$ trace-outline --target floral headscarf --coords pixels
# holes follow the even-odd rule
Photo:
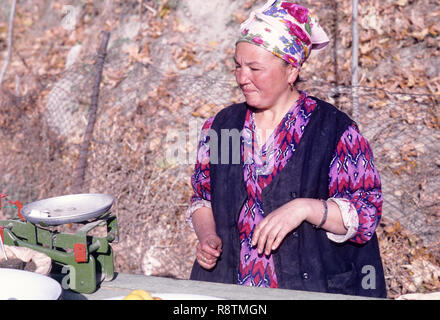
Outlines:
[[[252,11],[249,18],[240,25],[240,35],[237,43],[242,41],[249,42],[262,47],[296,67],[300,68],[309,56],[312,50],[320,50],[328,46],[329,40],[325,32],[321,27],[316,19],[307,8],[301,6],[288,1],[273,0],[269,0],[262,8]]]

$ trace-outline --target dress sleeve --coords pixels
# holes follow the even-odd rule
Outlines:
[[[201,132],[197,150],[196,162],[194,171],[191,177],[191,184],[193,189],[193,193],[190,200],[190,205],[185,214],[185,218],[189,225],[192,226],[192,214],[198,209],[202,207],[210,207],[211,193],[210,183],[209,158],[210,153],[209,148],[209,137],[208,133],[211,128],[214,117],[207,120],[203,126]]]
[[[361,244],[367,242],[374,234],[382,214],[382,205],[383,201],[382,196],[380,176],[374,164],[372,151],[368,142],[359,132],[356,126],[352,125],[343,133],[338,144],[330,165],[329,178],[329,191],[330,199],[336,199],[341,211],[345,210],[346,217],[343,222],[351,221],[351,225],[356,219],[352,215],[357,214],[358,225],[351,231],[348,227],[349,241]],[[350,206],[343,209],[343,202],[349,202]]]

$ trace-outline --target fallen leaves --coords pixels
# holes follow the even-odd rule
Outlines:
[[[408,0],[397,0],[396,3],[397,5],[402,6],[406,6],[408,2]]]
[[[416,259],[409,264],[401,266],[407,270],[411,277],[412,283],[408,287],[408,292],[417,292],[419,288],[423,286],[426,290],[435,290],[440,288],[440,266],[436,265],[429,261],[424,257]]]
[[[205,44],[193,40],[201,24],[185,24],[174,16],[178,1],[161,0],[150,4],[155,7],[143,11],[143,22],[136,37],[120,43],[116,53],[120,61],[106,65],[103,75],[101,102],[107,99],[95,131],[97,140],[110,142],[94,145],[90,174],[95,175],[92,187],[112,189],[118,196],[118,209],[123,239],[115,257],[118,270],[124,272],[138,272],[139,251],[156,243],[144,235],[149,231],[148,224],[157,226],[156,219],[162,218],[165,222],[157,228],[157,243],[162,243],[164,233],[179,232],[179,222],[191,193],[190,178],[192,167],[178,170],[178,166],[171,166],[163,160],[164,137],[170,128],[185,128],[188,118],[194,117],[201,121],[212,115],[220,108],[214,86],[219,86],[219,74],[232,75],[234,46],[227,48],[217,35]],[[361,5],[359,58],[362,74],[363,95],[361,100],[368,108],[364,118],[375,135],[377,164],[390,170],[397,187],[384,194],[384,198],[394,198],[405,205],[410,202],[430,213],[435,218],[440,199],[434,174],[421,172],[428,159],[438,172],[440,160],[429,160],[433,147],[440,137],[429,135],[430,129],[440,129],[440,111],[438,105],[440,90],[438,37],[440,33],[439,14],[432,6],[434,2],[401,0],[391,1],[370,0]],[[39,76],[63,75],[65,55],[70,47],[80,42],[93,54],[97,31],[105,27],[116,31],[123,26],[126,15],[139,15],[138,9],[127,2],[114,0],[114,6],[119,6],[103,17],[98,13],[92,20],[90,11],[86,25],[80,20],[74,32],[69,33],[59,26],[43,28],[42,34],[32,37],[34,24],[38,22],[34,10],[38,5],[28,7],[28,12],[18,19],[15,47]],[[406,293],[439,290],[438,248],[434,244],[427,246],[399,223],[383,218],[378,232],[390,298]],[[328,50],[321,57],[309,60],[302,72],[314,85],[317,78],[328,85],[316,87],[321,95],[327,94],[326,88],[349,88],[331,97],[337,106],[350,111],[351,0],[334,2],[304,1],[312,7],[332,40]],[[263,0],[244,0],[241,9],[230,16],[225,31],[230,31],[246,18],[249,10],[264,4]],[[164,53],[171,55],[164,65],[175,73],[157,72],[151,63],[153,44],[158,42]],[[55,168],[64,168],[76,156],[72,144],[62,156],[63,166],[57,167],[57,158],[53,158],[46,177],[57,176]],[[161,263],[156,270],[180,271],[181,278],[190,269],[191,252],[180,256],[167,247],[170,256],[181,258],[184,266],[171,270]],[[12,65],[6,88],[14,89],[14,75],[28,72],[17,58]],[[238,87],[224,83],[223,88],[231,91],[230,103],[244,101]],[[0,21],[0,52],[3,48],[8,26]],[[44,94],[40,92],[40,100],[28,105],[44,110]],[[214,74],[212,84],[199,83],[207,73]],[[93,66],[92,56],[81,56],[81,64]],[[176,224],[176,229],[162,229],[168,219]],[[55,1],[51,9],[58,14],[63,6]],[[207,60],[208,52],[219,59]],[[165,195],[174,190],[173,200]],[[59,183],[50,179],[47,185]],[[7,155],[4,163],[12,163]],[[40,197],[48,191],[40,189]],[[144,85],[145,91],[135,90]],[[161,257],[159,250],[153,257]],[[26,140],[17,136],[17,142]],[[20,152],[12,147],[11,152]]]
[[[175,10],[178,4],[176,0],[165,0],[167,1],[162,1],[162,4],[160,5],[159,12],[159,16],[161,19],[165,19],[170,13],[173,10]]]
[[[384,21],[376,8],[372,6],[366,6],[364,12],[361,12],[361,16],[360,23],[361,27],[366,30],[371,29],[376,31],[378,35],[382,35],[384,32],[383,28],[384,30],[383,23]]]
[[[195,52],[194,44],[192,43],[187,43],[186,45],[179,50],[174,48],[173,50],[173,54],[172,54],[176,65],[179,70],[183,70],[188,68],[195,64],[201,64],[200,60],[198,60],[196,50]]]
[[[206,119],[207,118],[211,116],[216,107],[214,103],[201,103],[200,106],[191,114],[195,117],[198,117]]]
[[[438,244],[424,245],[422,241],[406,229],[398,222],[393,222],[388,219],[383,217],[378,228],[378,234],[380,249],[385,271],[385,277],[387,284],[388,298],[396,298],[403,294],[418,292],[422,293],[440,290],[440,256],[438,250]]]
[[[120,69],[119,68],[117,69],[109,68],[103,71],[103,78],[102,82],[109,85],[111,89],[113,89],[117,87],[127,76],[126,74],[126,70],[124,68]]]
[[[152,62],[150,57],[148,47],[149,46],[145,45],[143,47],[139,47],[136,43],[130,43],[123,46],[122,50],[128,54],[129,58],[129,63],[133,62],[134,61],[144,64],[148,64]]]

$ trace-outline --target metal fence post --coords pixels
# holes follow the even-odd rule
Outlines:
[[[358,123],[359,119],[358,92],[358,42],[359,38],[358,29],[358,0],[352,0],[352,59],[351,68],[352,78],[351,82],[352,88],[352,105],[353,111],[352,109],[354,121]]]

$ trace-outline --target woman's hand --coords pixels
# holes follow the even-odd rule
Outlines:
[[[212,269],[216,265],[218,257],[220,257],[222,245],[222,240],[215,234],[209,234],[202,238],[197,245],[196,250],[196,258],[200,266],[206,269]]]
[[[265,253],[267,255],[278,248],[281,243],[288,233],[295,229],[304,221],[306,221],[314,225],[319,225],[322,219],[324,210],[321,200],[304,198],[298,198],[287,203],[266,216],[255,228],[252,240],[252,245],[256,246],[259,254]],[[339,208],[333,201],[327,201],[328,207],[328,214],[327,219],[322,228],[330,232],[337,234],[346,234],[347,230],[345,228]]]
[[[268,256],[272,251],[277,249],[286,235],[301,224],[306,218],[308,209],[306,205],[307,203],[301,199],[295,199],[275,210],[268,215],[256,226],[252,239],[252,245],[256,246],[259,254],[265,253]]]
[[[222,241],[216,232],[215,222],[212,209],[207,207],[201,207],[193,213],[192,218],[193,225],[199,241],[196,248],[196,258],[199,265],[206,269],[212,269],[216,264],[222,250]]]

